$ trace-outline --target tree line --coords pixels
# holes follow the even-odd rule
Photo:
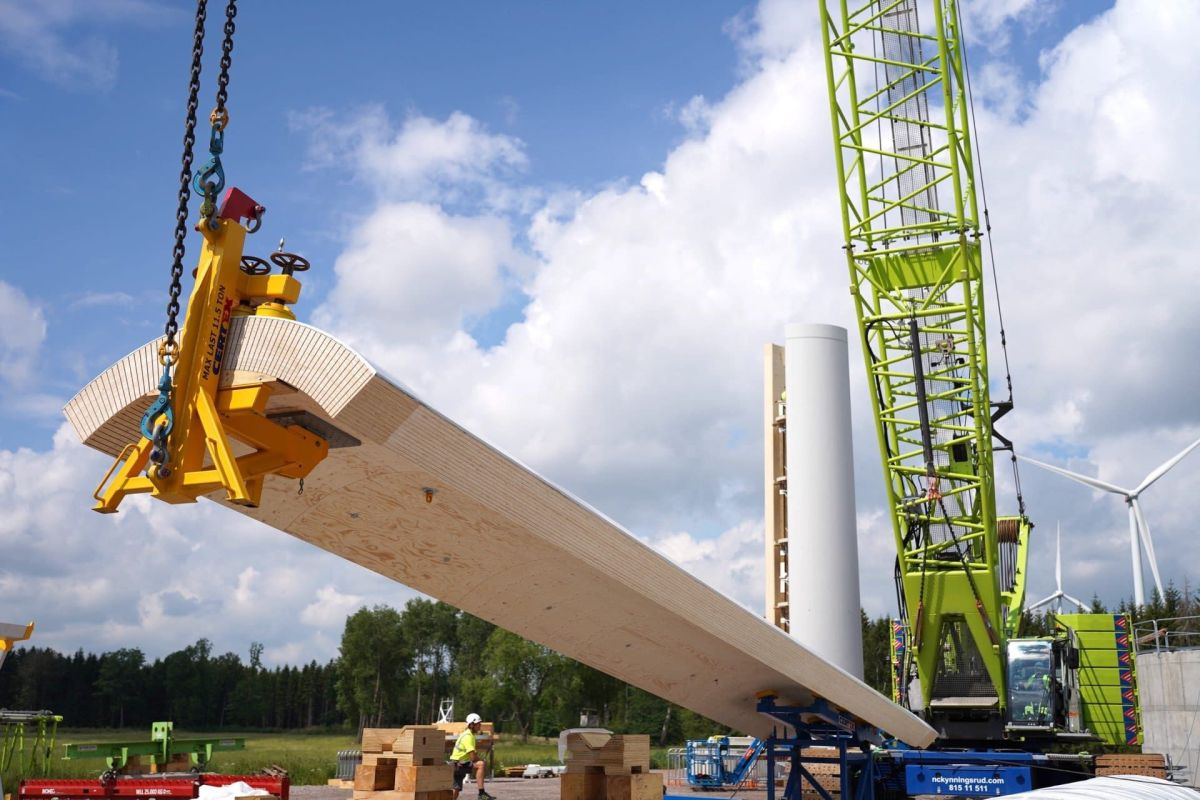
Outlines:
[[[0,708],[55,711],[72,727],[147,727],[155,720],[171,719],[178,728],[194,730],[271,730],[391,726],[435,722],[442,699],[454,698],[457,718],[472,710],[497,723],[498,731],[516,736],[556,736],[561,729],[579,725],[584,714],[616,732],[648,733],[663,745],[728,731],[719,724],[440,602],[414,598],[401,609],[382,606],[361,609],[347,618],[337,658],[322,664],[264,667],[261,643],[252,643],[245,661],[236,653],[215,654],[206,638],[152,662],[136,647],[99,654],[62,654],[50,648],[22,647],[10,654],[0,675]],[[891,618],[862,614],[865,681],[885,694],[890,692]],[[1135,614],[1127,601],[1113,610],[1141,619],[1200,616],[1200,598],[1172,587]],[[1021,636],[1048,635],[1053,627],[1048,612],[1024,615]],[[1096,598],[1092,611],[1109,613]],[[1166,623],[1178,629],[1188,623]]]

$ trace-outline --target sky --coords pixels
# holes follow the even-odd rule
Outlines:
[[[792,320],[854,326],[841,243],[824,73],[814,4],[791,2],[536,3],[332,4],[265,1],[244,5],[237,18],[224,163],[229,179],[269,209],[247,251],[266,254],[280,241],[311,259],[297,315],[335,334],[440,411],[580,497],[716,588],[759,613],[762,602],[761,350]],[[219,653],[263,642],[267,664],[334,657],[345,616],[365,604],[403,604],[411,590],[210,503],[178,508],[135,497],[109,518],[88,510],[108,460],[78,445],[60,410],[95,374],[163,329],[194,9],[168,0],[0,0],[0,142],[8,179],[0,228],[0,618],[39,623],[33,644],[96,651],[139,646],[153,658],[207,636]],[[1200,7],[1191,2],[975,2],[967,2],[969,49],[985,183],[1017,406],[1001,427],[1022,453],[1129,487],[1199,436],[1196,296],[1191,189],[1200,173],[1193,133],[1200,121]],[[1028,585],[1032,600],[1053,592],[1054,528],[1062,525],[1065,591],[1114,603],[1132,593],[1126,514],[1121,501],[1025,466],[1020,478],[1035,530]],[[863,605],[871,615],[893,613],[892,543],[860,353],[852,346],[850,366]],[[1193,587],[1200,578],[1198,455],[1192,455],[1143,498],[1164,579]],[[221,8],[212,3],[200,107],[203,121],[213,101]],[[997,464],[1000,512],[1016,509],[1009,469]],[[993,395],[1002,391],[997,323],[992,320]],[[197,163],[206,156],[207,122],[201,121]],[[188,269],[199,248],[188,239]]]

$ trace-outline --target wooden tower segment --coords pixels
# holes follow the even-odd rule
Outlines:
[[[785,436],[782,397],[784,390],[784,347],[768,343],[764,352],[764,527],[765,561],[764,578],[765,618],[777,627],[786,632],[790,630],[788,614],[787,545],[787,504],[785,465]]]

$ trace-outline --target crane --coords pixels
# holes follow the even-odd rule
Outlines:
[[[933,34],[919,31],[916,0],[834,4],[821,0],[822,26],[845,249],[870,388],[897,551],[896,580],[908,658],[896,677],[895,695],[939,721],[945,734],[985,739],[999,737],[1006,708],[1004,647],[1017,631],[1024,594],[1025,565],[1031,524],[1023,514],[997,517],[993,451],[1011,444],[994,432],[994,422],[1012,407],[1011,400],[992,402],[989,389],[981,217],[976,195],[967,76],[956,0],[933,2]],[[918,677],[920,697],[909,698],[909,674]]]
[[[1126,615],[1056,614],[1053,636],[1019,639],[1031,523],[1025,514],[1014,457],[1017,514],[997,514],[994,455],[1014,447],[994,426],[1014,405],[1005,351],[1007,398],[994,402],[990,396],[985,303],[984,241],[990,225],[987,209],[978,203],[969,76],[958,0],[933,0],[931,34],[919,28],[917,0],[821,0],[821,20],[844,243],[897,552],[895,572],[900,619],[894,624],[893,699],[919,713],[946,739],[955,742],[1094,740],[1136,745],[1141,739],[1135,672]]]

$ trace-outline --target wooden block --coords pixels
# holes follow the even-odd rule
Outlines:
[[[392,790],[369,793],[361,793],[365,796],[359,797],[360,793],[356,791],[354,795],[354,800],[453,800],[453,789],[448,789],[417,792]]]
[[[567,739],[567,772],[589,771],[598,768],[611,775],[641,774],[649,772],[649,735],[570,734]]]
[[[439,722],[432,725],[446,733],[456,736],[467,728],[467,723],[463,722],[451,722],[443,723]],[[494,734],[494,723],[485,721],[481,722],[480,733]]]
[[[361,757],[361,763],[365,765],[374,765],[395,766],[398,764],[397,755],[390,752],[379,753],[375,752],[370,753],[364,752]]]
[[[372,791],[389,790],[393,788],[397,769],[395,765],[386,765],[382,764],[372,765],[363,764],[357,767],[355,773],[354,787],[356,791]]]
[[[192,768],[192,764],[190,756],[184,755],[182,757],[174,756],[167,762],[160,764],[156,762],[151,766],[151,773],[186,772]]]
[[[561,800],[606,800],[606,790],[605,777],[602,771],[572,773],[568,771],[561,775],[560,794]]]
[[[431,766],[398,766],[395,771],[394,790],[398,791],[419,793],[430,791],[437,791],[453,788],[453,768],[447,764]]]
[[[663,794],[663,778],[661,773],[649,773],[645,774],[617,775],[609,775],[605,777],[606,795],[606,800],[662,800]]]
[[[410,764],[424,764],[429,759],[444,760],[445,744],[445,735],[443,731],[431,726],[410,726],[403,729],[391,744],[391,751],[399,757],[403,754],[411,755]]]
[[[394,763],[399,767],[408,766],[431,766],[442,765],[446,763],[446,755],[444,751],[434,756],[427,754],[420,756],[410,753],[396,753],[392,754]]]
[[[361,749],[363,753],[378,753],[392,750],[393,741],[402,734],[403,728],[363,728]]]

